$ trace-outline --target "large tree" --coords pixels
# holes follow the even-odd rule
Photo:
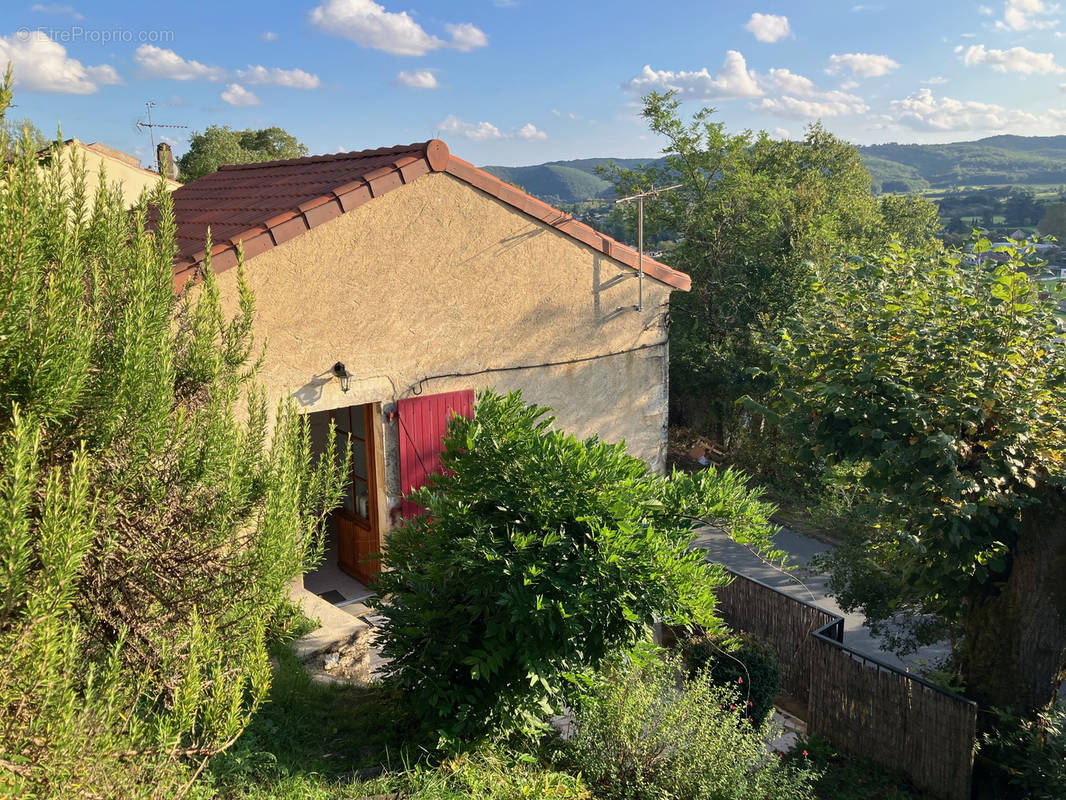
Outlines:
[[[120,193],[101,186],[94,199],[87,196],[81,164],[73,155],[39,168],[35,141],[27,133],[0,172],[0,718],[0,794],[21,797],[179,797],[187,794],[198,767],[234,741],[270,685],[265,633],[287,602],[288,582],[315,560],[322,508],[335,501],[337,480],[332,467],[310,467],[309,434],[291,406],[282,406],[269,436],[266,403],[250,382],[258,353],[251,336],[252,298],[242,289],[237,316],[226,318],[210,268],[193,294],[176,298],[173,285],[174,223],[168,192],[160,185],[152,199],[159,206],[154,233],[147,230],[145,201],[130,214]],[[0,86],[0,120],[6,94]]]
[[[190,141],[190,148],[178,161],[181,181],[187,182],[215,171],[223,164],[236,164],[277,160],[300,157],[308,155],[307,147],[286,131],[278,127],[259,129],[234,130],[227,126],[212,125],[202,132],[194,132]]]
[[[881,518],[866,539],[836,551],[833,585],[845,606],[863,609],[870,619],[906,622],[919,633],[951,635],[955,643],[955,665],[969,695],[982,702],[1027,715],[1050,705],[1066,673],[1066,420],[1066,357],[1055,297],[1048,297],[1024,271],[1033,249],[998,248],[1005,262],[974,265],[955,256],[910,252],[894,246],[874,257],[838,261],[815,286],[816,299],[789,319],[782,336],[770,346],[772,390],[762,411],[783,426],[814,466],[850,461],[861,465],[860,480]],[[974,252],[988,251],[988,241],[978,241]]]
[[[706,412],[718,423],[732,416],[735,399],[753,388],[749,372],[758,357],[752,338],[761,318],[778,322],[808,295],[812,276],[834,256],[874,242],[886,243],[895,232],[921,242],[937,227],[935,207],[923,200],[893,198],[879,203],[871,191],[871,180],[856,149],[816,124],[798,141],[778,140],[763,132],[727,133],[723,124],[714,120],[714,109],[703,108],[687,123],[679,116],[680,102],[673,94],[653,93],[644,98],[643,115],[652,131],[665,139],[664,158],[639,171],[616,171],[613,175],[619,195],[628,195],[655,186],[682,185],[645,206],[649,232],[668,230],[677,243],[663,255],[666,262],[692,275],[692,292],[672,299],[671,386],[675,410],[695,421]]]

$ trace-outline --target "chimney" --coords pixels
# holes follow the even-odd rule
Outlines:
[[[160,142],[157,146],[157,169],[159,173],[172,180],[177,180],[178,172],[170,146],[164,142]]]

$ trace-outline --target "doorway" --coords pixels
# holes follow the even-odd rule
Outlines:
[[[381,418],[379,404],[371,403],[309,414],[313,452],[325,453],[331,424],[334,432],[336,453],[344,475],[341,504],[330,514],[326,532],[326,558],[333,563],[322,564],[323,571],[334,565],[366,586],[372,587],[380,570],[380,554],[385,527],[384,500],[380,493],[384,482],[384,464],[381,443]]]

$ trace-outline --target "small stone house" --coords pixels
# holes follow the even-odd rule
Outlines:
[[[401,499],[439,465],[440,438],[451,412],[469,414],[477,389],[522,390],[526,400],[554,408],[558,427],[582,437],[595,434],[608,441],[626,440],[629,450],[660,472],[664,468],[667,434],[669,293],[690,288],[688,276],[638,253],[452,155],[443,141],[265,163],[226,166],[173,192],[178,233],[175,284],[180,289],[203,268],[205,236],[212,233],[211,268],[217,272],[224,298],[235,308],[237,247],[243,247],[246,276],[256,300],[256,334],[269,342],[260,377],[272,405],[288,394],[309,417],[316,446],[324,446],[331,420],[351,447],[348,494],[333,518],[326,570],[337,568],[365,584],[372,581],[386,532],[411,510]],[[350,601],[351,586],[331,596]]]

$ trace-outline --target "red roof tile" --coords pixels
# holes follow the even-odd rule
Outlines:
[[[242,241],[246,260],[383,194],[431,172],[445,172],[631,268],[638,269],[637,252],[449,153],[447,145],[438,139],[422,143],[340,154],[238,165],[226,165],[172,192],[177,230],[176,239],[175,286],[183,286],[205,259],[204,244],[208,226],[212,236],[212,268],[218,272],[236,265],[235,246]],[[643,262],[645,274],[683,291],[690,288],[689,276],[646,256]]]

